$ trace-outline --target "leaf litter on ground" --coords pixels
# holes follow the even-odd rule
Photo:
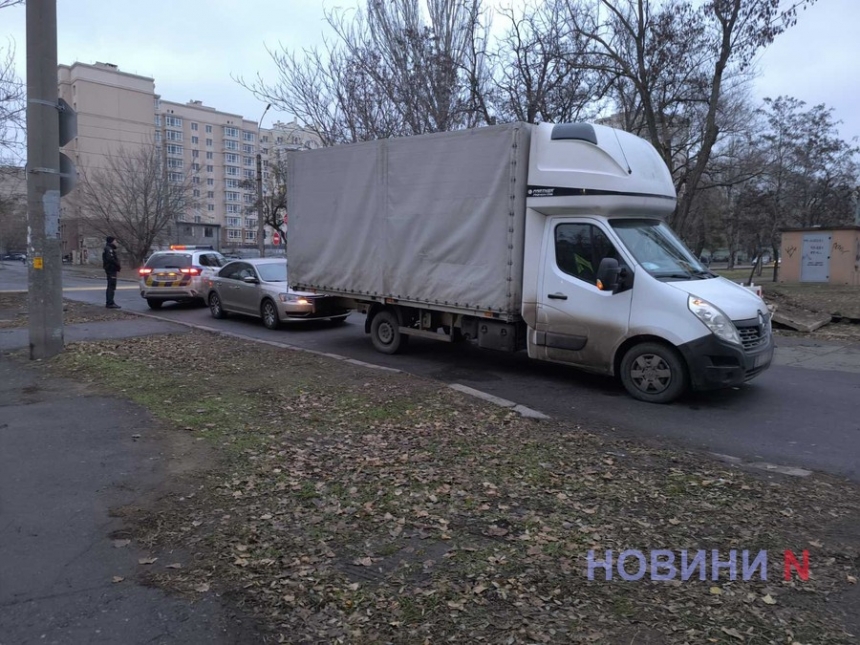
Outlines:
[[[204,441],[221,455],[215,466],[195,476],[192,496],[178,493],[126,519],[134,526],[134,539],[155,554],[178,548],[191,555],[180,572],[153,569],[149,577],[169,590],[203,593],[213,586],[238,596],[287,642],[726,643],[850,643],[859,629],[846,608],[860,568],[858,487],[820,474],[804,479],[748,472],[688,452],[644,446],[568,421],[535,422],[415,376],[383,373],[321,357],[193,331],[182,335],[75,344],[45,367],[104,389],[135,382],[124,393],[147,407],[158,422]],[[617,555],[626,549],[717,550],[724,559],[731,549],[769,552],[768,580],[732,580],[725,568],[718,579],[673,581],[605,579],[603,568],[589,581],[587,557],[591,549],[600,560],[609,548]],[[782,581],[782,550],[810,550],[810,580]],[[652,640],[635,640],[640,633],[649,633]]]

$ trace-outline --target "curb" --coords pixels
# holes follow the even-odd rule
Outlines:
[[[279,348],[302,352],[337,360],[358,366],[391,373],[407,373],[402,370],[379,365],[341,355],[309,349],[287,343],[253,338],[207,326],[166,318],[151,314],[136,312],[127,312],[135,315],[165,322],[177,324],[190,328],[241,340],[259,343]],[[447,386],[457,391],[493,404],[513,410],[525,418],[540,420],[549,420],[551,417],[528,407],[481,391],[470,387],[454,383]]]

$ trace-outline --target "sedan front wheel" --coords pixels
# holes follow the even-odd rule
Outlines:
[[[267,299],[263,301],[261,308],[261,314],[264,326],[269,329],[274,330],[280,326],[280,321],[276,305],[272,300]]]

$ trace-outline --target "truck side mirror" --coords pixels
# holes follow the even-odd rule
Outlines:
[[[606,257],[602,259],[599,265],[596,278],[596,286],[601,290],[615,292],[618,286],[620,269],[618,261],[613,258]]]

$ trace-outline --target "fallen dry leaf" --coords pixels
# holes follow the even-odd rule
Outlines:
[[[156,557],[147,557],[143,558],[139,558],[138,562],[139,562],[140,565],[148,565],[152,564],[158,560],[158,558]]]
[[[124,581],[124,577],[120,576],[113,576],[112,581],[114,583],[118,583]]]
[[[777,602],[769,593],[761,598],[764,603],[769,605],[773,605],[777,604]]]
[[[202,583],[195,586],[194,590],[200,593],[204,593],[209,591],[210,589],[210,584],[208,583]]]
[[[165,566],[167,567],[164,568],[173,569],[181,569],[183,564],[179,563],[172,563]]]
[[[118,539],[113,541],[113,547],[116,548],[122,548],[127,546],[131,543],[131,539]]]

